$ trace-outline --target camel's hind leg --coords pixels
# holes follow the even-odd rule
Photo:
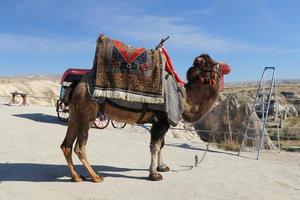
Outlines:
[[[161,171],[168,171],[166,170],[158,170],[161,168],[158,164],[162,165],[162,161],[161,148],[163,147],[164,143],[164,137],[169,128],[169,123],[165,120],[160,120],[159,122],[155,123],[152,125],[151,134],[151,141],[150,145],[151,159],[151,163],[149,171],[150,175],[149,174],[149,179],[154,181],[158,181],[163,179],[162,176],[157,170]],[[170,168],[165,165],[164,165],[166,169]]]
[[[61,148],[62,150],[68,165],[68,167],[70,171],[72,179],[72,181],[77,182],[83,181],[82,180],[82,179],[77,173],[75,170],[74,165],[72,159],[72,150],[73,144],[77,136],[77,125],[73,115],[70,115],[70,117],[68,123],[68,127],[66,135],[62,144],[61,143]],[[71,107],[70,105],[70,109],[71,111]]]
[[[92,124],[94,120],[98,110],[98,107],[96,102],[92,102],[88,105],[85,105],[85,107],[86,111],[83,110],[80,114],[80,123],[78,123],[78,129],[77,140],[76,145],[74,150],[77,155],[84,166],[88,172],[93,182],[101,182],[103,181],[103,177],[96,174],[96,173],[91,166],[88,160],[86,153],[86,145],[88,138],[88,131]]]

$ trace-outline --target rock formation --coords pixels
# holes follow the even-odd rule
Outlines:
[[[250,116],[253,99],[251,99],[248,95],[244,94],[239,94],[229,94],[221,96],[219,101],[215,108],[210,111],[207,115],[195,124],[195,128],[201,130],[211,130],[211,132],[203,131],[205,132],[198,131],[199,136],[202,140],[207,141],[212,140],[219,143],[230,141],[233,141],[237,143],[241,143],[243,136],[245,132],[249,117]],[[253,146],[258,146],[259,138],[259,127],[261,127],[261,123],[256,121],[250,126],[256,129],[255,130],[249,131],[248,134],[258,138],[253,142],[249,141],[246,145]],[[264,138],[264,147],[267,149],[272,149],[277,148],[272,142],[266,131]],[[259,119],[257,115],[253,117]]]

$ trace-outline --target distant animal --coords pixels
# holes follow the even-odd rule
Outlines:
[[[95,172],[89,163],[86,152],[86,146],[88,138],[88,131],[98,112],[105,107],[104,112],[111,119],[121,121],[128,123],[138,123],[141,113],[132,112],[110,104],[100,104],[89,95],[88,88],[87,77],[84,77],[79,83],[71,86],[66,93],[66,98],[68,102],[70,115],[66,135],[61,145],[61,148],[66,159],[71,175],[73,181],[77,182],[82,181],[82,178],[75,170],[72,159],[72,149],[75,139],[76,143],[74,150],[77,155],[89,174],[92,182],[99,182],[103,181],[103,177]],[[208,112],[215,102],[219,94],[220,82],[222,78],[222,65],[214,61],[208,54],[202,54],[194,59],[193,65],[187,72],[187,82],[184,87],[186,95],[184,97],[184,110],[181,117],[186,121],[191,122],[197,121],[201,118]],[[149,179],[153,181],[158,181],[163,179],[162,175],[158,172],[167,172],[171,168],[163,162],[162,151],[165,144],[165,135],[170,127],[170,124],[165,116],[160,112],[147,111],[143,118],[143,122],[152,124],[151,133],[150,149],[151,155],[151,162],[149,170]]]

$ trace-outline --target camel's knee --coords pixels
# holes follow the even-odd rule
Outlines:
[[[77,145],[74,149],[75,154],[80,158],[78,159],[84,159],[86,157],[85,150],[83,148],[79,148]]]
[[[68,147],[64,146],[63,147],[63,143],[60,147],[63,152],[64,156],[67,157],[71,157],[72,153],[72,149]]]
[[[74,149],[74,153],[78,156],[82,155],[82,150],[79,149],[81,148],[75,147]]]

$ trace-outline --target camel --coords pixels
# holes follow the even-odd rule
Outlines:
[[[80,82],[68,88],[65,97],[65,103],[68,103],[70,115],[66,135],[61,145],[62,150],[68,165],[69,170],[73,181],[78,183],[84,179],[75,170],[72,159],[72,150],[74,141],[76,140],[74,151],[88,172],[92,182],[103,182],[103,177],[94,171],[88,160],[86,152],[86,146],[88,138],[88,132],[98,112],[102,109],[108,117],[114,120],[120,121],[132,124],[137,123],[142,113],[137,113],[119,108],[107,103],[103,105],[91,98],[88,92],[87,83],[87,77],[84,77]],[[208,54],[203,54],[195,58],[192,66],[187,72],[187,83],[185,84],[184,109],[182,116],[183,120],[190,122],[195,122],[204,116],[211,108],[217,99],[219,93],[220,81],[222,78],[222,65],[214,61]],[[149,179],[153,181],[160,181],[164,177],[158,172],[165,172],[170,171],[170,167],[164,163],[162,153],[163,148],[165,144],[165,135],[170,127],[170,125],[166,117],[160,113],[150,112],[147,111],[143,117],[143,122],[152,123],[150,147],[151,157],[151,162],[149,170]]]

